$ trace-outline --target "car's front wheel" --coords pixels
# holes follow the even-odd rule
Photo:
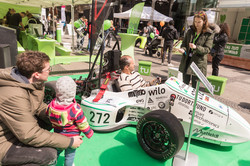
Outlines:
[[[160,160],[166,160],[171,158],[180,150],[183,145],[185,137],[184,131],[183,127],[177,118],[172,114],[164,110],[158,110],[147,113],[143,116],[139,121],[136,128],[137,136],[139,143],[145,152],[152,157],[157,159]]]

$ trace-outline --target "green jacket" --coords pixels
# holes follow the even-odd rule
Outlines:
[[[213,31],[209,28],[208,29],[205,33],[201,33],[199,37],[196,42],[196,44],[197,48],[193,50],[193,54],[191,58],[190,63],[187,64],[187,60],[190,52],[191,52],[191,50],[189,46],[189,43],[192,43],[195,36],[195,31],[193,27],[191,27],[187,32],[184,38],[182,43],[181,48],[185,50],[185,52],[182,56],[181,63],[180,61],[179,71],[182,71],[180,72],[185,73],[185,69],[187,69],[186,74],[191,75],[195,74],[194,73],[190,67],[190,65],[192,62],[196,62],[195,63],[204,75],[206,76],[207,72],[207,55],[210,51],[212,47],[214,35]]]
[[[45,130],[38,126],[37,120],[35,116],[44,121],[45,122],[49,123],[48,118],[45,113],[47,106],[43,101],[44,95],[44,85],[40,83],[36,83],[32,84],[28,83],[22,76],[14,73],[16,73],[14,69],[9,68],[7,69],[1,69],[0,72],[0,132],[0,165],[3,158],[10,147],[14,143],[19,141],[27,145],[38,147],[42,147],[44,146],[64,149],[70,146],[72,139],[68,137],[55,133]]]

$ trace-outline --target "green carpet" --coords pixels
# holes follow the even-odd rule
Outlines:
[[[82,77],[82,79],[87,78],[88,74],[78,74],[74,75],[65,75],[71,77],[73,79],[79,79],[81,75]],[[48,82],[51,81],[55,81],[61,77],[63,76],[49,76],[48,78]]]
[[[93,137],[89,139],[85,137],[83,139],[83,144],[77,149],[76,153],[75,162],[75,166],[172,166],[172,159],[165,162],[161,162],[152,158],[145,153],[140,146],[137,140],[136,135],[136,131],[135,127],[127,127],[111,133],[94,133]],[[250,141],[246,143],[241,144],[230,147],[222,147],[220,146],[202,142],[201,141],[191,140],[190,151],[198,156],[199,161],[199,166],[250,166]],[[64,160],[63,153],[59,157],[57,166],[63,166]],[[181,149],[186,151],[186,141]]]

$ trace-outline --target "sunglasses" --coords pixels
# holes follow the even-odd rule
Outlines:
[[[41,71],[43,72],[48,72],[52,71],[52,67],[50,66],[48,69],[44,70]]]
[[[200,12],[196,12],[194,15],[194,16],[198,16],[203,17],[207,14],[203,11],[198,11]]]

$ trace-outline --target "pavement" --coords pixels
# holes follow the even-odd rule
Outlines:
[[[238,68],[224,65],[220,65],[219,76],[224,77],[228,79],[225,87],[223,95],[215,95],[212,97],[229,106],[234,109],[244,118],[250,123],[250,71],[248,70]],[[145,50],[135,47],[134,56],[135,54],[135,70],[138,71],[138,61],[151,61],[152,63],[150,76],[143,76],[145,80],[150,80],[155,77],[158,76],[162,77],[162,79],[168,79],[168,73],[167,58],[164,65],[161,65],[161,59],[154,53],[153,57],[145,56],[144,51]],[[71,74],[77,73],[77,74],[81,73],[86,74],[89,70],[89,62],[73,62],[67,65],[59,64],[52,66],[52,71],[51,76]],[[181,55],[177,54],[173,54],[172,61],[173,66],[178,68],[181,60]],[[62,42],[71,43],[71,37],[65,34],[62,38]],[[207,76],[210,76],[212,72],[212,64],[208,61],[207,72]],[[83,47],[87,47],[88,38],[86,35]],[[202,84],[200,90],[207,94],[211,96],[209,93],[205,92]],[[82,54],[88,56],[88,52],[86,51]],[[114,41],[111,41],[111,47],[114,43]],[[111,48],[105,48],[105,52]],[[72,56],[77,56],[76,54],[72,54]]]

